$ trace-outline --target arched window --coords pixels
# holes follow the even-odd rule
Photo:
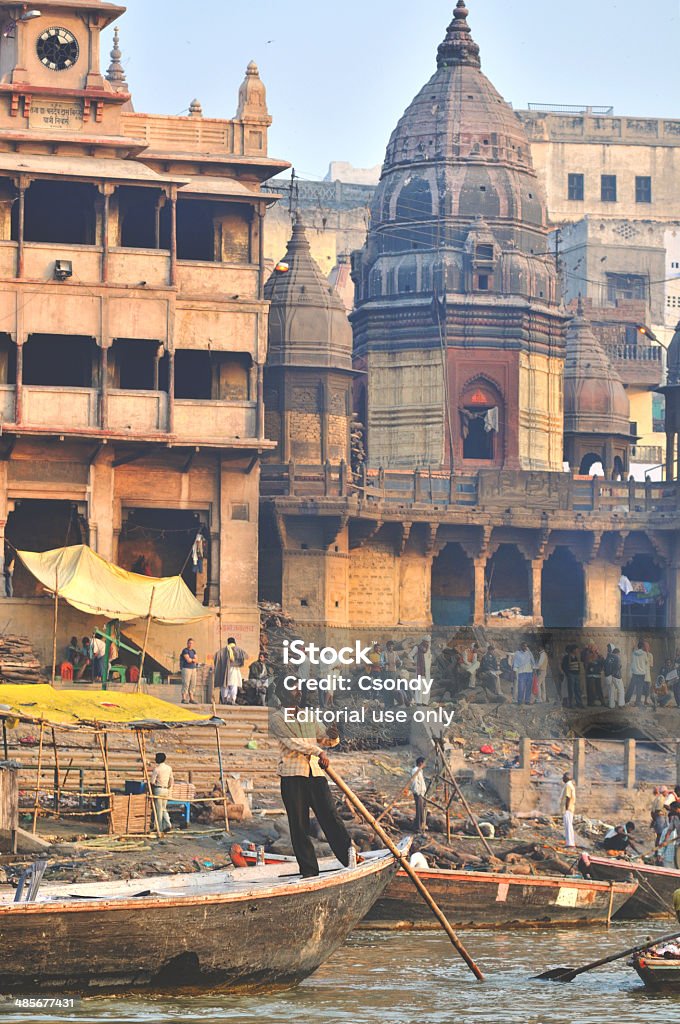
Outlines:
[[[583,568],[570,549],[559,545],[544,563],[542,571],[541,596],[541,607],[545,627],[575,628],[583,625],[585,614],[585,588]]]
[[[463,391],[460,407],[463,459],[467,460],[491,463],[500,463],[502,459],[503,411],[502,397],[498,388],[486,379],[482,378],[469,383]]]
[[[398,269],[398,290],[399,294],[415,293],[417,290],[417,265],[414,257],[410,257],[403,260]]]
[[[409,181],[402,189],[397,199],[396,216],[398,220],[423,220],[433,216],[431,189],[428,182],[420,178],[416,178]]]

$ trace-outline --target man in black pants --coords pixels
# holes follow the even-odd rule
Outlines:
[[[279,770],[282,798],[287,813],[293,849],[303,878],[319,875],[318,861],[309,834],[310,808],[313,812],[334,854],[343,865],[348,866],[351,839],[334,806],[324,768],[329,762],[323,748],[336,746],[339,742],[337,729],[331,727],[327,732],[319,722],[302,720],[298,716],[300,701],[299,691],[295,690],[286,693],[281,710],[272,713],[270,725],[272,733],[279,742],[280,752]]]

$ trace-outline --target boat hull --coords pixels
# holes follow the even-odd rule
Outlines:
[[[636,878],[639,882],[639,888],[627,903],[617,911],[616,916],[618,920],[642,919],[648,917],[663,915],[671,915],[671,908],[673,904],[673,894],[680,886],[680,871],[676,870],[624,861],[589,856],[581,858],[579,869],[588,874],[592,879],[606,881],[613,880],[618,882]]]
[[[99,994],[134,990],[169,991],[272,989],[293,986],[315,971],[340,945],[381,894],[396,871],[396,864],[390,856],[356,868],[325,873],[317,879],[282,880],[253,887],[251,870],[247,870],[248,880],[236,883],[243,891],[207,894],[128,897],[98,900],[89,899],[0,906],[0,995],[45,994]]]
[[[632,965],[648,989],[659,991],[680,992],[680,961],[664,959],[660,957],[650,957],[644,954],[633,958]]]
[[[569,877],[555,876],[528,876],[447,870],[418,871],[419,876],[455,928],[487,928],[494,925],[513,926],[579,925],[605,923],[636,891],[635,883],[594,883]],[[422,930],[438,926],[431,913],[419,897],[405,873],[399,872],[388,887],[384,895],[373,905],[361,927],[380,929],[412,928]]]

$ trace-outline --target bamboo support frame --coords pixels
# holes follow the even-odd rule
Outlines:
[[[220,783],[222,790],[222,795],[225,823],[225,831],[228,832],[229,830],[228,807],[226,781],[223,765],[221,742],[219,734],[219,727],[215,725],[216,744],[218,757],[218,765],[219,769]]]
[[[43,744],[45,723],[41,721],[40,726],[38,760],[36,775],[36,788],[34,800],[33,814],[32,833],[35,834],[37,830],[37,822],[39,807],[40,785],[40,779],[42,767]]]
[[[60,794],[61,790],[60,773],[60,765],[58,748],[55,729],[52,726],[51,733],[52,743],[55,763],[54,768],[54,809],[56,814],[59,815],[60,805]]]
[[[139,677],[137,687],[137,692],[141,694],[145,659],[152,617],[152,612],[155,594],[155,587],[153,587],[151,593],[143,643],[140,659]]]
[[[160,837],[162,832],[158,818],[156,803],[153,797],[151,784],[146,757],[146,750],[143,730],[137,730],[137,737],[141,760],[148,794],[151,800],[153,817],[156,828],[155,830]]]
[[[55,585],[54,602],[53,625],[52,664],[51,685],[54,686],[56,679],[57,643],[58,615],[59,587],[59,579],[58,568],[55,571]]]
[[[104,772],[105,786],[109,820],[108,822],[109,834],[113,834],[114,829],[113,822],[113,795],[111,791],[106,739],[106,734],[102,735],[102,731],[98,728],[96,735],[102,758]]]
[[[7,762],[9,759],[9,753],[7,731],[6,722],[4,718],[2,721],[2,730],[3,742],[4,758]]]

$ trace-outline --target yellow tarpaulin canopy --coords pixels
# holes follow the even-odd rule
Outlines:
[[[101,691],[59,690],[49,685],[35,684],[15,685],[0,685],[0,717],[15,717],[19,719],[43,720],[49,724],[73,725],[81,723],[111,723],[126,724],[142,722],[153,722],[175,724],[195,724],[207,721],[206,717],[149,695],[118,692],[114,690]]]
[[[123,621],[147,618],[151,609],[151,616],[154,621],[170,624],[187,623],[210,617],[213,613],[196,599],[180,576],[156,578],[129,572],[105,560],[86,545],[78,545],[41,552],[18,551],[17,553],[27,568],[47,589],[83,612]]]

